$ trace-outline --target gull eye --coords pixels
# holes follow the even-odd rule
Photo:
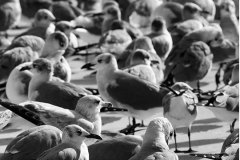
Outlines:
[[[96,62],[101,63],[102,63],[102,59],[100,59]]]
[[[100,100],[96,100],[95,103],[95,104],[99,104],[100,102]]]
[[[82,132],[81,130],[77,130],[76,132],[79,136],[83,133]]]

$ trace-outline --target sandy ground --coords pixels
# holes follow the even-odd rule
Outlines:
[[[216,153],[220,152],[222,144],[224,140],[229,134],[229,123],[225,122],[222,122],[215,118],[215,117],[211,111],[203,107],[199,106],[197,119],[194,123],[192,127],[192,147],[196,152],[201,153]],[[0,158],[6,147],[12,139],[25,130],[34,126],[34,125],[19,117],[15,117],[8,126],[4,130],[0,131]],[[72,83],[79,84],[77,85],[92,87],[96,87],[95,77],[90,77],[88,76],[90,72],[80,70],[80,67],[85,63],[86,59],[82,57],[73,57],[68,60],[72,69]],[[102,129],[105,131],[117,132],[127,126],[128,122],[128,117],[116,113],[114,114],[102,114],[103,125]],[[216,72],[218,67],[217,62],[214,62],[213,67],[210,74],[207,75],[201,82],[201,87],[204,91],[211,90],[215,89],[214,76]],[[183,127],[177,129],[177,138],[178,146],[180,150],[188,150],[188,145],[187,128]],[[186,154],[178,154],[180,160],[196,159],[200,159],[202,158],[191,157]],[[174,140],[172,139],[169,146],[170,146],[171,150],[174,150]],[[136,133],[138,135],[144,135],[145,129]],[[14,35],[16,31],[13,30],[9,32]],[[0,111],[5,110],[3,107],[0,107]],[[239,124],[237,121],[236,128],[238,128]],[[146,124],[151,120],[148,120],[144,122]]]

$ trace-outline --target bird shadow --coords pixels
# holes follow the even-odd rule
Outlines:
[[[218,143],[223,143],[224,139],[204,139],[202,140],[191,140],[191,145],[194,146],[200,146],[213,144]],[[187,141],[183,142],[179,142],[177,143],[180,150],[180,147],[187,147],[189,146],[189,142]],[[175,146],[175,144],[173,143],[169,145],[169,148],[174,148]]]
[[[210,118],[206,119],[203,119],[194,121],[193,124],[204,124],[209,123],[207,124],[212,123],[216,123],[221,122],[221,121],[215,118]]]
[[[13,139],[14,138],[4,138],[0,139],[0,146],[8,145]]]
[[[122,118],[120,117],[112,117],[106,116],[108,117],[102,117],[102,125],[107,125],[105,124],[111,123],[115,121],[118,121]]]
[[[208,125],[204,124],[206,125],[195,125],[191,127],[191,131],[192,133],[197,132],[203,132],[216,129],[219,128],[223,127],[219,125]],[[176,131],[178,133],[186,133],[187,131],[187,127],[179,127],[181,128],[177,128]]]
[[[179,160],[198,160],[203,158],[200,157],[195,157],[188,155],[184,155],[186,154],[182,155],[178,155]]]

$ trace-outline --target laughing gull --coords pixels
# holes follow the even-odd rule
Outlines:
[[[68,48],[66,50],[64,54],[65,58],[67,56],[72,56],[70,55],[74,53],[72,52],[71,54],[70,50],[72,47],[74,51],[74,48],[78,47],[79,45],[78,39],[74,33],[73,34],[74,27],[71,22],[65,21],[59,21],[56,25],[55,31],[60,31],[64,33],[67,37],[69,42]]]
[[[28,89],[28,99],[34,101],[38,101],[52,104],[61,107],[73,110],[75,109],[78,99],[84,96],[84,95],[91,94],[91,92],[90,92],[85,89],[67,82],[56,82],[52,81],[53,75],[53,67],[52,62],[48,60],[43,58],[41,58],[36,60],[29,66],[23,67],[19,70],[21,71],[26,70],[31,70],[33,74],[33,76],[30,81]]]
[[[174,160],[178,160],[178,157],[174,152],[170,151],[169,147],[168,146],[168,142],[171,137],[173,133],[173,128],[170,122],[165,118],[161,117],[162,118],[156,118],[151,121],[148,126],[145,134],[143,138],[143,143],[139,152],[129,159],[130,160],[144,160],[163,159]]]
[[[54,63],[54,74],[53,81],[64,81],[69,82],[71,78],[71,70],[69,65],[62,55],[63,55],[67,46],[68,42],[67,37],[62,33],[58,31],[57,31],[48,37],[44,46],[41,50],[41,57],[44,57],[50,60]],[[6,90],[7,95],[10,101],[14,103],[19,103],[23,102],[27,100],[29,83],[32,77],[32,72],[28,71],[21,72],[20,69],[29,65],[31,65],[31,63],[24,63],[14,68],[10,74],[7,81]],[[34,43],[33,48],[35,45]]]
[[[66,21],[70,21],[74,19],[82,14],[83,14],[83,10],[82,12],[76,5],[78,4],[74,4],[70,2],[72,1],[54,1],[49,9],[51,10],[53,14],[56,18],[57,21],[61,21],[62,20]],[[74,2],[73,0],[72,2]]]
[[[9,29],[15,25],[19,22],[21,18],[22,10],[20,5],[20,1],[18,0],[2,0],[0,3],[0,22],[1,20],[0,28],[0,32],[5,32]],[[7,37],[7,32],[6,35]]]
[[[236,7],[233,1],[231,0],[223,0],[220,6],[220,25],[223,31],[224,36],[231,41],[235,43],[236,49],[235,53],[238,58],[239,50],[239,23],[237,17],[235,13]]]
[[[94,61],[81,67],[83,68],[91,66],[96,66],[97,72],[96,76],[98,88],[100,94],[103,99],[112,103],[114,107],[126,108],[131,116],[135,117],[142,120],[153,116],[158,115],[162,116],[162,99],[164,95],[165,95],[167,91],[152,83],[147,81],[144,81],[130,74],[120,70],[118,68],[117,62],[115,57],[109,53],[105,53],[96,57]]]
[[[18,47],[29,47],[34,51],[38,53],[39,55],[40,56],[45,43],[45,41],[41,38],[36,36],[30,35],[23,35],[25,36],[21,36],[13,40],[9,46],[5,49],[5,51],[8,50]]]
[[[146,51],[141,49],[137,49],[133,54],[130,61],[130,66],[123,70],[135,76],[140,78],[141,79],[151,82],[155,84],[157,84],[157,83],[154,71],[153,70],[151,67],[151,65],[150,54]],[[162,77],[163,79],[163,74]]]
[[[152,16],[152,20],[156,17],[161,16],[165,19],[167,28],[169,28],[173,26],[174,24],[182,21],[182,15],[183,5],[175,2],[164,2],[164,3],[157,7],[153,12]]]
[[[77,103],[75,110],[72,110],[66,109],[46,103],[41,102],[29,101],[19,104],[23,106],[23,108],[28,110],[34,113],[39,116],[40,120],[45,124],[52,125],[60,129],[62,129],[66,126],[70,124],[76,124],[80,126],[86,130],[86,131],[99,135],[101,135],[102,122],[100,114],[100,111],[109,110],[115,111],[117,110],[121,111],[121,109],[117,108],[112,108],[112,104],[107,102],[102,101],[98,96],[91,95],[87,95],[79,99]],[[88,141],[87,145],[94,143],[93,141]]]
[[[171,50],[173,46],[172,38],[170,34],[167,29],[166,24],[166,23],[163,17],[157,17],[153,19],[151,26],[151,33],[147,35],[146,36],[150,37],[152,41],[154,48],[156,51],[159,57],[164,61],[167,57]]]
[[[221,151],[219,154],[189,154],[192,156],[206,158],[210,159],[229,160],[238,160],[239,158],[239,129],[237,129],[227,137],[224,142],[222,146]]]
[[[181,82],[186,82],[192,86],[196,85],[195,82],[197,81],[198,86],[198,90],[200,88],[199,84],[199,80],[203,79],[210,71],[211,70],[213,55],[210,49],[206,43],[200,41],[192,43],[189,47],[190,48],[185,48],[186,50],[180,53],[173,58],[170,62],[171,63],[166,63],[165,78],[169,76],[170,75],[172,75],[175,81]]]
[[[188,127],[189,148],[190,149],[186,152],[191,152],[193,151],[191,147],[191,127],[194,120],[196,119],[197,115],[197,108],[196,103],[198,103],[198,100],[196,95],[191,91],[192,89],[190,86],[185,83],[181,82],[177,82],[170,88],[169,88],[171,92],[168,93],[163,99],[164,113],[164,117],[165,117],[170,121],[173,126],[174,130],[175,150],[175,152],[182,152],[177,149],[176,132],[177,128],[184,126],[184,127]]]
[[[98,135],[92,134],[88,132],[79,126],[77,125],[67,125],[63,130],[63,132],[62,143],[42,153],[37,159],[38,160],[58,159],[67,160],[76,160],[74,159],[83,160],[88,160],[89,158],[88,148],[84,142],[85,139],[88,138],[100,139],[101,141],[101,137]]]
[[[202,23],[198,20],[194,19],[188,19],[190,20],[186,20],[175,25],[171,28],[170,32],[173,40],[173,44],[175,45],[187,34],[191,32],[196,30],[201,29],[204,27]]]
[[[115,138],[114,138],[107,140],[103,140],[89,146],[88,145],[89,152],[89,156],[90,160],[127,160],[137,153],[140,149],[143,140],[141,136],[131,135],[125,135],[127,136],[122,136]]]
[[[42,125],[44,126],[38,126],[25,131],[20,134],[9,143],[2,157],[1,158],[5,160],[19,159],[24,160],[35,159],[43,152],[61,143],[62,139],[62,131],[55,127],[47,125]]]
[[[147,1],[143,0],[139,0],[134,3],[134,10],[130,16],[129,15],[129,20],[130,24],[136,27],[137,28],[146,28],[150,26],[151,24],[151,18],[152,14],[156,7],[157,8],[160,4],[161,6],[162,1],[156,0],[149,0]]]
[[[200,0],[202,1],[196,0],[173,0],[173,2],[177,2],[183,4],[185,4],[187,2],[195,3],[196,4],[202,9],[202,13],[203,17],[209,21],[213,21],[216,13],[216,7],[213,1],[214,0]]]
[[[0,70],[1,74],[0,75],[0,82],[8,81],[7,80],[9,76],[9,75],[14,68],[20,64],[26,62],[32,61],[38,58],[39,57],[38,53],[33,51],[30,47],[18,47],[9,50],[3,53],[0,57],[0,67],[1,65]]]
[[[32,22],[32,27],[26,31],[16,37],[19,37],[23,35],[34,35],[42,38],[45,39],[47,38],[47,36],[54,32],[55,28],[54,24],[51,22],[55,21],[55,17],[49,10],[45,9],[41,9],[35,14],[33,24]]]

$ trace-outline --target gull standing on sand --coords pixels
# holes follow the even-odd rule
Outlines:
[[[112,103],[114,107],[126,108],[131,116],[135,117],[142,120],[149,118],[155,115],[162,116],[162,99],[166,93],[168,91],[150,82],[144,81],[132,75],[118,69],[116,58],[112,55],[108,53],[104,53],[96,57],[94,61],[81,67],[84,68],[91,66],[96,66],[97,72],[97,83],[100,94],[103,99]]]
[[[37,159],[38,160],[50,160],[48,159],[55,160],[59,159],[66,160],[88,160],[89,158],[88,148],[84,142],[85,139],[87,138],[102,139],[99,135],[95,135],[88,132],[79,126],[77,125],[67,125],[63,130],[62,143],[42,153]]]
[[[177,149],[176,132],[177,128],[184,126],[184,127],[188,127],[189,148],[190,149],[186,152],[191,152],[193,151],[191,147],[191,128],[192,124],[196,118],[197,116],[197,108],[196,103],[198,103],[198,100],[196,95],[191,91],[192,89],[190,86],[185,83],[181,82],[176,82],[170,89],[169,87],[170,92],[163,98],[164,116],[165,117],[170,121],[173,126],[174,130],[175,150],[175,152],[182,152]]]
[[[25,131],[20,134],[10,142],[6,148],[4,153],[2,157],[0,158],[3,160],[11,160],[15,159],[22,160],[36,159],[40,154],[49,149],[61,143],[62,139],[62,131],[55,127],[47,125],[42,125],[44,126],[40,126],[34,127]]]
[[[145,134],[143,138],[143,142],[140,151],[128,160],[156,160],[154,159],[162,160],[166,159],[171,160],[178,160],[178,156],[168,148],[168,141],[169,141],[173,133],[173,128],[170,122],[165,118],[161,117],[162,118],[156,118],[151,121],[148,126]]]

